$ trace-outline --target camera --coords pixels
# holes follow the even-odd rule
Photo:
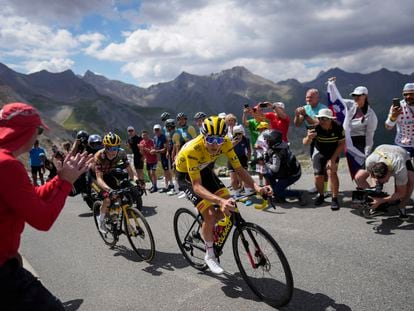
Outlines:
[[[249,108],[249,104],[244,104],[244,108]]]
[[[267,103],[261,103],[260,102],[259,107],[264,108],[265,108],[267,107]]]

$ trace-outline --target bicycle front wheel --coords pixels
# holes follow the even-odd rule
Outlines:
[[[262,300],[276,307],[280,307],[286,305],[291,299],[293,292],[293,278],[291,270],[287,260],[280,247],[270,234],[262,228],[252,223],[243,223],[240,227],[235,229],[233,236],[233,251],[236,262],[242,276],[253,292]]]
[[[100,236],[108,246],[113,247],[114,247],[118,240],[118,237],[115,231],[116,231],[115,225],[109,215],[106,215],[104,220],[106,231],[104,233],[100,227],[99,222],[100,208],[102,204],[102,201],[95,201],[92,208],[93,210],[93,216],[96,227],[98,232]]]
[[[130,243],[132,247],[139,257],[148,262],[150,262],[154,258],[155,254],[155,244],[152,232],[148,223],[145,218],[139,210],[133,207],[127,207],[127,215],[124,215],[125,232]]]
[[[185,208],[181,208],[176,211],[174,218],[174,233],[179,247],[183,255],[190,265],[199,270],[204,271],[207,267],[204,261],[205,251],[205,245],[203,240],[201,236],[201,229],[202,221],[196,217],[194,213],[189,210]]]

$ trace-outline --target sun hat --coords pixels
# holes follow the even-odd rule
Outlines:
[[[285,109],[285,104],[282,102],[274,102],[272,105],[273,109],[276,108],[280,108]]]
[[[407,83],[404,85],[403,92],[411,93],[414,92],[414,83]]]
[[[362,86],[357,86],[359,87],[356,87],[352,93],[350,93],[351,96],[356,95],[368,95],[368,89],[366,87]]]
[[[262,123],[261,121],[257,127],[257,129],[267,129],[269,128],[269,124],[266,122],[262,121]]]
[[[161,129],[162,128],[160,124],[155,124],[153,127],[154,131],[156,129]]]
[[[128,126],[127,129],[127,131],[134,131],[135,130],[133,126]]]
[[[330,109],[327,108],[319,110],[318,115],[314,116],[317,118],[321,118],[323,117],[331,119],[337,119],[335,118],[337,117],[333,116],[333,112]]]

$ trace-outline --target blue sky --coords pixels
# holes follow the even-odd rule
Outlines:
[[[17,71],[24,73],[36,72],[43,69],[54,72],[70,69],[81,76],[87,70],[115,79],[145,87],[155,83],[172,80],[183,71],[195,74],[206,75],[236,66],[245,66],[251,71],[274,81],[293,78],[303,81],[311,80],[322,70],[338,67],[348,71],[367,73],[383,68],[408,73],[414,72],[414,37],[412,33],[414,2],[406,0],[393,1],[321,0],[272,1],[260,0],[168,0],[137,1],[129,0],[39,0],[35,1],[17,0],[0,0],[0,61]]]

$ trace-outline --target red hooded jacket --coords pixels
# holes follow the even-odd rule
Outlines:
[[[38,113],[33,107],[20,103],[6,104],[0,112],[0,266],[17,254],[20,242],[20,238],[26,222],[37,229],[46,231],[50,228],[58,216],[64,205],[67,196],[71,190],[72,186],[69,182],[56,177],[42,186],[34,188],[22,163],[13,156],[13,152],[20,148],[31,139],[39,126],[47,128],[42,122]]]

